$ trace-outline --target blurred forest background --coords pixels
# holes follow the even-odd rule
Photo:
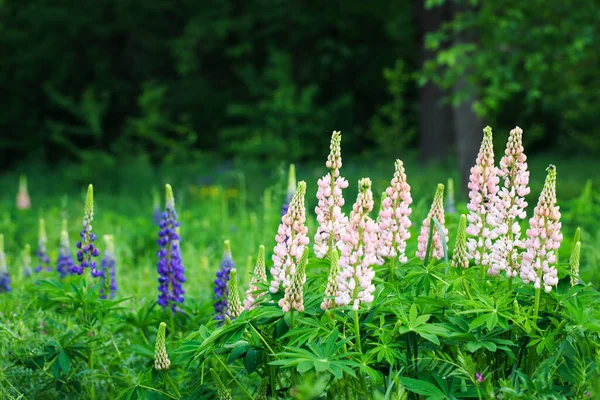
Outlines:
[[[548,152],[565,155],[600,156],[600,3],[596,0],[497,0],[479,1],[411,0],[325,0],[105,0],[97,3],[62,0],[0,0],[0,168],[11,168],[32,162],[54,165],[65,162],[87,165],[114,164],[131,157],[144,157],[152,165],[192,163],[207,158],[256,160],[266,164],[280,161],[299,162],[324,159],[332,129],[344,132],[344,154],[389,153],[390,158],[411,151],[423,162],[449,158],[457,161],[463,178],[473,164],[484,125],[491,125],[498,134],[498,151],[504,144],[508,130],[518,124],[524,129],[527,153]]]

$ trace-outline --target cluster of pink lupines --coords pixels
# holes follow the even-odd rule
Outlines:
[[[279,300],[278,304],[282,309],[283,312],[287,312],[291,310],[295,310],[300,312],[304,312],[303,291],[303,287],[306,281],[306,268],[308,261],[308,255],[309,251],[308,247],[305,247],[294,274],[293,274],[290,285],[285,288],[285,294],[283,298]]]
[[[340,175],[340,169],[342,165],[341,152],[341,133],[335,130],[332,135],[330,147],[330,153],[327,160],[326,165],[330,172],[318,180],[318,189],[317,194],[318,204],[315,210],[319,226],[314,238],[314,250],[316,258],[323,258],[327,256],[331,248],[339,249],[341,242],[341,237],[347,223],[347,217],[342,213],[341,208],[345,203],[342,193],[342,189],[348,188],[348,181]]]
[[[418,240],[418,244],[416,256],[422,260],[425,259],[427,252],[427,247],[431,225],[434,223],[433,218],[437,219],[443,229],[446,243],[448,242],[448,231],[445,225],[445,218],[443,201],[444,189],[444,185],[439,183],[429,212],[423,223]],[[434,225],[434,232],[431,245],[432,249],[430,256],[436,259],[442,259],[444,255],[442,236],[437,228]]]
[[[547,177],[540,197],[534,211],[534,215],[529,219],[530,227],[527,231],[527,239],[525,243],[526,250],[523,256],[520,273],[521,279],[526,283],[533,283],[536,290],[543,285],[546,292],[550,292],[558,282],[557,271],[554,265],[556,261],[556,252],[560,246],[562,239],[559,207],[556,204],[556,195],[555,191],[556,181],[556,168],[551,164],[547,169]]]
[[[396,257],[402,263],[407,263],[407,258],[405,252],[406,246],[406,242],[411,236],[408,230],[411,225],[410,219],[412,199],[410,192],[410,186],[407,182],[404,166],[401,160],[396,160],[395,165],[395,172],[390,184],[385,193],[386,196],[382,203],[382,207],[379,213],[378,225],[379,229],[379,242],[377,253],[379,257],[392,258]]]
[[[495,231],[497,238],[493,245],[491,255],[491,264],[488,270],[488,275],[497,275],[503,270],[509,278],[518,276],[520,266],[519,254],[524,247],[524,243],[521,239],[521,228],[519,222],[525,219],[527,203],[523,198],[531,192],[528,186],[529,180],[529,171],[527,171],[527,160],[522,143],[523,130],[516,126],[510,133],[504,156],[500,162],[499,177],[503,179],[503,185],[497,195],[493,210],[494,222],[496,226]]]
[[[364,178],[359,181],[359,192],[344,233],[342,237],[341,256],[339,261],[340,271],[338,277],[338,289],[335,300],[337,305],[346,305],[352,303],[353,310],[358,310],[360,304],[372,302],[375,288],[372,282],[375,273],[372,267],[382,262],[377,258],[378,228],[376,224],[368,214],[372,211],[374,203],[371,188],[371,179]]]
[[[277,293],[281,287],[285,288],[289,287],[297,265],[301,258],[305,247],[309,244],[309,239],[307,235],[308,230],[305,224],[306,218],[304,200],[305,202],[306,183],[302,181],[298,183],[298,187],[287,212],[282,218],[275,239],[277,243],[274,249],[274,254],[272,258],[274,265],[271,269],[271,273],[273,278],[269,289],[271,293]]]
[[[470,201],[468,205],[469,211],[467,233],[471,237],[468,241],[469,257],[475,260],[476,264],[486,267],[490,267],[490,256],[494,239],[496,238],[495,225],[496,218],[492,211],[496,202],[499,179],[497,169],[494,164],[494,157],[491,127],[484,128],[484,136],[476,162],[475,166],[471,168],[471,173],[468,186],[470,190],[469,195]]]

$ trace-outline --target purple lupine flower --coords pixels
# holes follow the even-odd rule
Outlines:
[[[35,272],[38,273],[43,270],[46,272],[51,272],[52,268],[50,265],[51,261],[47,253],[46,246],[47,239],[44,219],[39,219],[39,226],[38,245],[36,255],[38,259],[38,264],[35,269]]]
[[[6,257],[4,251],[4,235],[0,233],[0,293],[7,292],[11,291],[10,282],[10,278],[7,266]]]
[[[89,184],[85,204],[85,208],[83,222],[83,228],[80,234],[81,241],[77,242],[77,259],[80,265],[74,265],[72,272],[82,275],[85,268],[90,267],[92,276],[97,277],[101,276],[102,272],[96,268],[97,264],[93,258],[98,257],[100,251],[93,245],[97,238],[95,234],[92,232],[93,210],[93,186]]]
[[[285,202],[282,206],[281,216],[283,217],[288,211],[290,203],[294,195],[296,188],[296,182],[295,165],[290,163],[288,178],[288,184]]]
[[[179,222],[175,209],[174,198],[171,186],[167,183],[166,188],[166,197],[165,210],[162,215],[162,219],[159,225],[158,242],[160,249],[157,254],[159,259],[158,264],[159,284],[158,288],[160,293],[158,297],[158,304],[163,307],[170,306],[173,313],[176,313],[176,304],[185,302],[183,296],[185,292],[182,285],[185,280],[185,269],[182,262],[180,249]]]
[[[214,319],[221,322],[224,320],[228,307],[228,303],[227,299],[228,295],[228,283],[230,279],[230,274],[231,270],[234,266],[234,262],[232,256],[230,244],[230,240],[225,240],[224,245],[224,253],[220,267],[216,274],[216,278],[214,281],[215,286],[214,287],[215,300],[214,307],[215,315]]]
[[[60,240],[59,256],[57,262],[57,271],[61,279],[69,275],[73,274],[73,269],[75,266],[70,250],[69,238],[67,228],[67,220],[63,218]]]
[[[100,290],[101,299],[106,299],[105,287],[106,283],[106,278],[108,272],[109,275],[109,283],[110,297],[112,300],[115,296],[117,288],[116,277],[116,261],[114,243],[114,235],[104,235],[103,237],[106,245],[104,255],[101,261],[102,278],[104,283]]]

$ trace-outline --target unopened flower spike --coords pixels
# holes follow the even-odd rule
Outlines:
[[[228,315],[233,319],[238,318],[241,313],[242,313],[243,309],[239,294],[237,278],[237,271],[234,267],[230,272],[229,288],[228,299]]]
[[[453,253],[452,261],[451,265],[455,268],[459,267],[464,268],[468,268],[469,262],[467,251],[466,240],[466,215],[461,215],[459,223],[458,228],[455,245]]]
[[[308,257],[309,251],[308,247],[304,247],[303,253],[293,275],[290,286],[285,288],[285,294],[283,298],[279,300],[278,304],[282,309],[282,311],[287,312],[291,310],[295,310],[300,312],[304,312],[303,291],[303,287],[306,281],[306,267],[308,263]]]
[[[527,239],[525,243],[526,250],[523,255],[520,276],[524,283],[533,283],[535,290],[540,289],[543,285],[545,292],[550,292],[558,283],[557,271],[555,265],[557,261],[556,255],[563,237],[560,231],[561,227],[559,208],[556,204],[556,166],[550,165],[547,169],[547,175],[543,189],[533,214],[529,221],[530,227],[527,231]]]
[[[342,244],[341,238],[344,233],[345,227],[348,221],[347,217],[343,214],[341,208],[345,203],[342,192],[342,190],[348,187],[348,181],[340,175],[340,169],[342,165],[341,150],[341,133],[335,130],[332,135],[330,146],[330,152],[326,163],[329,173],[318,180],[318,189],[317,194],[318,204],[315,210],[317,217],[318,227],[314,237],[314,253],[317,258],[324,258],[329,254],[331,249],[339,249]]]
[[[339,256],[337,250],[332,250],[329,257],[330,261],[330,266],[327,285],[325,292],[325,297],[322,302],[320,306],[322,310],[332,309],[335,305],[335,297],[338,291],[338,283],[337,281],[339,273]]]
[[[32,261],[31,252],[31,246],[27,243],[23,251],[23,259],[22,261],[23,265],[22,267],[24,276],[29,278],[32,274],[32,270],[33,272],[31,265]]]
[[[482,266],[484,275],[491,263],[491,253],[493,241],[496,237],[495,228],[495,220],[493,215],[493,208],[496,203],[499,179],[494,160],[492,130],[488,125],[484,130],[484,135],[475,165],[471,169],[468,187],[470,190],[469,195],[470,201],[467,207],[469,211],[467,233],[470,237],[467,243],[470,258],[474,259],[476,265]]]
[[[104,235],[103,237],[105,244],[104,256],[101,262],[102,275],[104,284],[100,291],[101,297],[102,299],[106,299],[106,292],[110,290],[110,297],[112,300],[115,296],[117,288],[116,275],[116,260],[114,240],[114,235]]]
[[[455,213],[457,212],[456,208],[455,197],[454,185],[454,181],[452,178],[448,178],[447,187],[447,192],[445,208],[446,213]]]
[[[268,391],[268,384],[269,380],[265,377],[261,382],[261,384],[257,390],[255,397],[255,400],[268,400],[267,389]]]
[[[359,192],[351,213],[342,238],[341,254],[339,262],[338,289],[335,300],[336,304],[341,306],[351,304],[354,311],[358,310],[361,303],[369,303],[373,301],[375,288],[372,282],[375,273],[373,266],[382,264],[381,260],[377,257],[378,229],[377,225],[369,215],[373,208],[373,197],[371,189],[371,181],[368,177],[358,181]]]
[[[285,201],[282,207],[281,215],[284,216],[288,210],[296,189],[296,178],[295,165],[291,163],[289,167],[288,178],[288,182]]]
[[[38,273],[42,271],[48,272],[52,272],[51,262],[46,249],[47,238],[44,219],[40,219],[39,222],[38,241],[38,245],[36,255],[38,259],[38,264],[35,269],[35,272]]]
[[[215,320],[222,322],[227,314],[228,306],[228,283],[230,279],[230,274],[233,267],[234,269],[234,262],[232,257],[230,241],[225,239],[224,244],[224,252],[220,267],[216,274],[216,278],[214,281],[214,288],[215,302],[214,304]]]
[[[305,225],[306,219],[304,201],[305,203],[306,183],[303,181],[299,182],[295,193],[287,213],[283,216],[275,238],[276,244],[272,258],[273,262],[273,266],[271,269],[272,280],[269,289],[271,293],[277,293],[280,289],[289,287],[296,268],[303,253],[304,249],[309,244],[309,239],[307,235],[308,230]]]
[[[8,292],[11,291],[10,282],[11,282],[8,269],[7,262],[4,249],[4,235],[0,233],[0,293]]]
[[[492,247],[491,261],[488,271],[488,275],[497,275],[504,270],[509,279],[518,275],[521,267],[521,254],[524,248],[524,243],[521,237],[520,221],[525,219],[527,203],[524,197],[530,193],[529,184],[529,173],[522,143],[522,130],[517,127],[511,130],[504,155],[500,162],[499,176],[503,182],[490,216],[492,223],[495,227],[494,235],[498,237]]]
[[[434,223],[433,218],[435,217],[438,221],[443,229],[446,243],[448,242],[448,231],[445,225],[445,218],[443,202],[444,196],[444,184],[438,184],[434,199],[429,212],[423,223],[418,240],[418,244],[416,256],[422,260],[424,260],[426,256],[429,236],[431,224],[434,224],[433,235],[431,257],[439,260],[443,258],[443,246],[442,237],[437,227]]]
[[[405,170],[402,160],[396,160],[394,176],[385,192],[386,195],[382,202],[382,208],[379,213],[378,228],[379,226],[379,244],[377,250],[378,257],[389,258],[397,258],[402,264],[408,261],[405,253],[407,240],[411,237],[409,230],[411,223],[409,217],[412,211],[410,206],[413,202],[410,192],[410,186],[407,182]]]
[[[571,286],[574,286],[580,283],[579,276],[580,258],[581,242],[577,241],[574,246],[570,258],[570,264],[571,272],[574,276],[571,276]]]
[[[31,201],[30,196],[28,191],[27,178],[25,175],[21,175],[19,182],[19,188],[16,199],[16,204],[18,209],[25,210],[31,208]]]
[[[212,375],[213,382],[217,391],[217,396],[218,400],[233,400],[232,396],[231,395],[220,378],[218,374],[214,369],[210,369],[211,377]]]
[[[82,275],[85,268],[90,267],[92,276],[97,277],[101,275],[101,271],[97,267],[96,261],[93,259],[99,256],[99,250],[95,247],[94,243],[97,239],[96,235],[92,232],[92,224],[94,213],[93,187],[90,183],[86,196],[83,223],[82,222],[83,228],[80,234],[80,240],[77,244],[77,260],[79,264],[73,267],[73,272]]]
[[[265,249],[264,245],[260,245],[256,263],[251,281],[245,297],[244,304],[245,309],[249,311],[254,308],[256,308],[258,299],[267,293],[265,289],[264,293],[256,284],[267,284],[265,256]]]
[[[168,370],[170,366],[170,362],[166,348],[166,324],[163,322],[161,322],[158,329],[155,346],[155,356],[154,354],[155,362],[155,370]]]
[[[175,207],[173,192],[171,187],[168,183],[165,187],[165,207],[159,227],[158,237],[157,242],[160,248],[157,253],[158,259],[157,269],[159,276],[158,278],[159,288],[158,304],[162,307],[170,307],[173,314],[177,312],[177,304],[183,304],[185,291],[182,284],[186,281],[185,274],[185,268],[183,264],[181,256],[179,227],[180,225]]]
[[[75,265],[71,254],[70,247],[69,237],[67,229],[67,220],[63,219],[62,223],[62,227],[60,235],[60,241],[59,254],[57,262],[57,271],[61,279],[69,275],[73,274],[73,269]]]

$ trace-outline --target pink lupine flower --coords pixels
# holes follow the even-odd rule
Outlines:
[[[315,235],[314,253],[317,258],[323,258],[327,256],[331,248],[339,248],[341,244],[341,237],[347,223],[347,217],[342,213],[341,208],[344,204],[344,199],[342,193],[342,189],[348,188],[348,182],[345,178],[341,177],[339,171],[342,165],[341,154],[341,132],[334,131],[331,139],[330,150],[326,165],[330,172],[318,180],[318,189],[317,194],[318,204],[315,209],[319,226]]]
[[[304,247],[303,251],[294,274],[291,280],[291,284],[285,288],[285,294],[283,298],[279,300],[278,304],[282,309],[283,312],[287,312],[291,310],[295,310],[300,312],[304,312],[303,293],[303,287],[306,281],[306,272],[305,272],[308,261],[308,255],[309,251],[308,247]]]
[[[488,275],[497,275],[504,270],[508,278],[517,277],[520,266],[519,254],[525,245],[521,239],[521,229],[518,221],[525,219],[527,203],[523,198],[530,193],[529,182],[529,173],[522,143],[522,129],[516,126],[510,133],[505,153],[500,162],[500,168],[497,173],[503,180],[503,185],[496,197],[492,213],[495,227],[495,234],[498,238],[492,247],[491,262],[488,271]]]
[[[448,231],[445,225],[445,218],[443,201],[444,189],[444,184],[438,184],[434,199],[429,212],[423,223],[418,240],[418,244],[416,256],[422,260],[425,259],[427,251],[427,245],[430,231],[430,227],[433,223],[432,218],[436,218],[442,227],[444,232],[446,244],[448,241]],[[434,226],[432,244],[432,248],[431,257],[438,259],[443,258],[443,246],[442,237],[436,226]]]
[[[260,292],[261,289],[256,285],[259,283],[266,284],[267,280],[265,266],[265,248],[262,244],[259,249],[256,265],[254,271],[253,276],[249,285],[249,288],[246,292],[246,296],[244,301],[244,305],[245,309],[249,311],[257,306],[256,302],[258,298],[265,294]]]
[[[306,182],[300,181],[287,213],[283,216],[275,239],[277,243],[274,249],[274,254],[272,258],[274,265],[271,269],[271,273],[273,277],[269,290],[273,293],[277,293],[282,286],[284,289],[290,286],[292,277],[294,276],[296,267],[301,257],[305,247],[309,242],[307,235],[308,230],[305,224],[306,219],[304,202],[306,189]]]
[[[494,226],[494,218],[490,218],[496,199],[499,180],[497,170],[494,164],[494,157],[491,127],[484,128],[484,135],[475,166],[471,168],[471,173],[468,186],[470,190],[469,195],[470,201],[468,205],[469,211],[467,233],[471,237],[467,243],[470,258],[474,259],[476,264],[489,268],[492,242],[496,237]]]
[[[341,256],[339,262],[340,271],[338,275],[338,289],[335,300],[337,305],[346,305],[352,303],[353,310],[358,310],[360,304],[372,302],[375,286],[371,283],[375,273],[372,266],[382,264],[377,256],[378,232],[377,224],[367,215],[372,211],[374,203],[371,188],[371,179],[364,178],[359,181],[359,192],[344,233],[342,237]]]
[[[17,193],[16,202],[17,208],[23,210],[31,208],[31,200],[28,192],[27,179],[24,175],[20,177],[18,195]]]
[[[460,267],[464,268],[468,268],[469,262],[467,251],[466,242],[466,215],[461,215],[459,222],[456,239],[451,265],[455,268]]]
[[[397,257],[401,263],[407,263],[407,258],[405,252],[406,246],[406,242],[410,237],[410,233],[408,229],[411,225],[410,219],[412,199],[410,192],[410,186],[407,182],[404,166],[401,160],[396,160],[395,167],[395,173],[390,185],[386,190],[385,195],[379,215],[378,223],[379,229],[379,242],[377,253],[379,257]]]
[[[530,219],[530,228],[526,231],[527,239],[525,243],[526,252],[524,253],[520,272],[521,279],[526,283],[533,283],[535,289],[540,289],[542,285],[547,293],[558,283],[557,271],[554,265],[557,261],[556,252],[559,248],[563,237],[561,233],[560,213],[559,208],[556,204],[556,195],[555,191],[556,181],[556,166],[550,165],[547,169],[547,177],[541,194],[534,210],[534,214]]]
[[[322,302],[320,306],[322,310],[330,309],[334,307],[335,303],[334,299],[330,298],[337,294],[338,290],[338,281],[337,281],[339,273],[339,256],[337,251],[332,251],[329,256],[331,264],[329,273],[327,286],[325,292],[325,297]]]

